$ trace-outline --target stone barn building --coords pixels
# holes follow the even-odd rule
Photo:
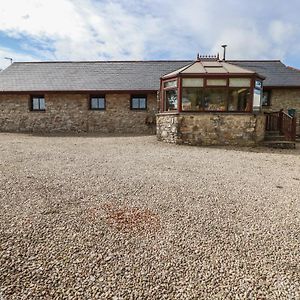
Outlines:
[[[167,113],[161,105],[164,98],[164,91],[161,85],[165,76],[183,69],[196,62],[190,61],[96,61],[92,62],[16,62],[0,73],[0,132],[35,132],[40,133],[79,132],[151,134],[156,134],[156,113]],[[250,124],[263,111],[277,111],[281,109],[287,110],[293,108],[300,113],[300,71],[286,66],[281,61],[230,61],[222,62],[233,69],[238,68],[251,75],[251,82],[248,88],[252,96],[256,78],[262,83],[261,90],[260,106],[257,112],[250,110],[246,112],[253,116],[249,120]],[[226,110],[217,107],[217,111],[208,110],[205,118],[218,118],[222,121],[230,113],[235,119],[242,111],[227,111],[229,103],[225,102]],[[179,114],[190,114],[190,111],[184,112],[181,105]],[[235,125],[230,125],[223,130],[233,130]],[[212,90],[211,97],[217,99],[218,95]],[[181,91],[178,99],[182,105],[183,96]],[[193,102],[185,99],[187,108]],[[263,121],[260,125],[256,123],[255,127],[264,126]],[[253,130],[248,125],[243,130]],[[231,74],[238,82],[237,74]],[[247,98],[246,93],[237,96]],[[227,80],[229,85],[230,76],[226,75]],[[260,136],[253,140],[261,140]],[[224,140],[216,142],[223,144]],[[186,95],[193,97],[193,93]],[[258,135],[264,134],[262,130]],[[218,77],[210,79],[222,79]]]

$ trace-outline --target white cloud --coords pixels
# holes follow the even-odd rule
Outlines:
[[[1,59],[0,60],[0,68],[1,70],[4,69],[10,65],[10,60],[6,59],[5,58],[5,57],[9,58],[13,58],[16,61],[34,61],[38,60],[38,58],[34,56],[16,52],[11,50],[11,49],[3,47],[0,46],[0,58],[3,58]]]
[[[161,1],[157,0],[129,0],[125,1],[109,0],[96,0],[0,0],[1,9],[0,14],[0,31],[12,37],[27,37],[28,42],[20,46],[33,53],[33,57],[62,60],[126,59],[140,59],[159,58],[163,55],[167,58],[195,58],[197,51],[207,55],[221,51],[220,46],[223,42],[228,44],[228,57],[250,59],[279,58],[283,59],[291,53],[296,53],[300,48],[300,23],[298,19],[297,12],[300,8],[299,0],[290,0],[289,11],[285,4],[278,0],[273,1],[272,11],[269,7],[271,2],[255,0],[251,1],[231,0],[220,1],[214,0],[192,0],[188,1],[174,0]],[[12,54],[17,58],[21,59],[20,55]],[[36,44],[44,46],[36,48]]]

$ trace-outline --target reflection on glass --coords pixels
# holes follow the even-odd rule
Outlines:
[[[94,109],[104,109],[105,107],[105,100],[104,98],[94,97],[92,98],[91,99],[91,108]]]
[[[177,85],[177,80],[172,80],[174,81],[168,81],[164,83],[164,86],[165,88],[170,87],[176,87]]]
[[[139,99],[137,98],[133,98],[132,101],[132,108],[137,109],[139,108]]]
[[[39,110],[39,99],[37,98],[33,98],[33,106],[32,106],[34,110]]]
[[[248,88],[238,88],[234,89],[230,89],[229,96],[229,101],[228,110],[230,111],[234,111],[247,112],[251,111],[250,91],[250,89]]]
[[[177,110],[178,107],[177,102],[178,104],[177,97],[177,89],[175,90],[166,90],[165,92],[166,110],[168,111],[173,110]]]
[[[227,89],[219,88],[208,88],[205,90],[204,101],[204,110],[209,111],[226,111],[227,93]]]
[[[146,99],[144,98],[140,98],[139,101],[140,103],[139,104],[140,108],[146,108]]]
[[[202,106],[203,94],[203,89],[201,88],[182,88],[182,110],[185,111],[199,111],[203,110]]]
[[[45,110],[45,99],[43,98],[39,98],[40,104],[40,110]]]
[[[45,98],[41,97],[36,97],[32,98],[32,110],[44,110],[46,109],[45,102]]]

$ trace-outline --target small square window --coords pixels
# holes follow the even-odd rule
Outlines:
[[[101,96],[92,96],[90,99],[90,109],[93,110],[105,110],[106,108],[106,104],[105,97]]]
[[[133,96],[131,99],[131,109],[134,110],[146,110],[147,108],[147,100],[146,96]]]
[[[45,111],[46,109],[45,99],[44,96],[32,96],[31,99],[31,110],[34,111]]]

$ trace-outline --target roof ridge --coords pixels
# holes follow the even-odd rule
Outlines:
[[[224,62],[283,62],[279,59],[269,60],[256,60],[252,59],[254,60],[227,60]]]
[[[77,60],[79,61],[73,60],[68,60],[70,61],[65,60],[59,61],[60,60],[52,61],[16,61],[12,63],[14,64],[46,64],[67,63],[117,63],[143,63],[164,62],[194,62],[194,60],[192,59],[177,59],[171,60],[173,59],[168,59],[164,60],[162,59],[160,60],[85,60]],[[234,62],[283,62],[280,60],[227,60],[223,62],[229,62],[227,63]]]
[[[192,60],[106,60],[100,61],[102,60],[88,61],[43,61],[16,61],[12,63],[14,64],[44,64],[67,63],[136,63],[134,62],[143,63],[163,62],[191,62],[194,60],[190,59]]]

